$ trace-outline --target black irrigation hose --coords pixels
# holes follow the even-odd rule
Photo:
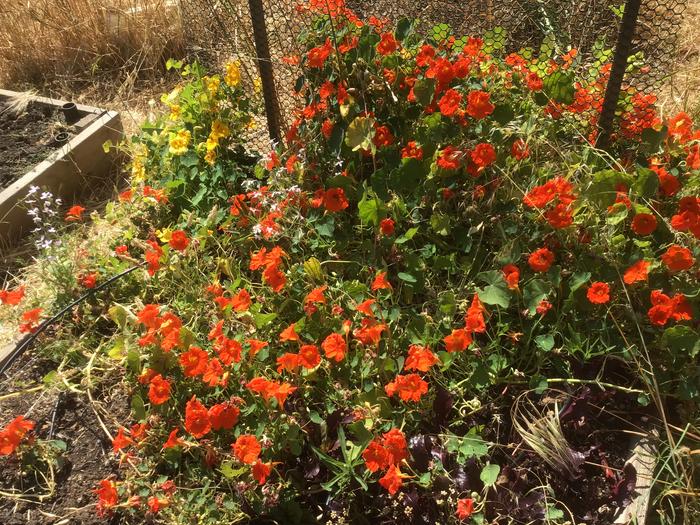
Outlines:
[[[146,264],[145,260],[144,262],[136,265],[112,277],[98,286],[89,290],[83,295],[65,307],[52,317],[42,322],[37,329],[33,333],[26,337],[4,358],[0,364],[0,375],[3,375],[12,364],[31,344],[39,335],[71,309],[99,291],[107,287],[114,282]]]

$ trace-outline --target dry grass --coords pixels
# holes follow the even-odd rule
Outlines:
[[[676,63],[673,73],[660,91],[660,100],[664,114],[668,115],[680,110],[686,111],[692,115],[696,122],[700,121],[700,0],[688,0],[682,24],[679,30]]]
[[[131,130],[132,123],[142,119],[146,102],[168,86],[164,65],[169,57],[181,57],[184,53],[184,42],[177,0],[4,0],[0,6],[0,86],[12,89],[36,88],[44,95],[62,97],[122,111],[127,129]]]

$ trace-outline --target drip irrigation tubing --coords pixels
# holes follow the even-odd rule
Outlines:
[[[17,345],[8,355],[4,357],[0,363],[0,376],[5,374],[6,371],[23,352],[31,346],[38,336],[75,306],[94,295],[102,289],[106,288],[114,282],[146,264],[146,261],[132,267],[110,278],[106,281],[92,289],[89,290],[77,299],[66,306],[53,316],[40,324],[35,331],[20,341]]]

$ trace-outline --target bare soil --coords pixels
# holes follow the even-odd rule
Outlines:
[[[66,449],[55,465],[55,486],[52,495],[43,501],[38,501],[37,495],[48,493],[46,484],[38,474],[22,467],[15,456],[0,456],[0,516],[0,523],[7,525],[76,523],[81,525],[104,524],[109,520],[98,517],[95,510],[96,497],[93,491],[101,480],[117,474],[117,463],[109,441],[100,426],[94,411],[86,396],[54,387],[20,395],[8,397],[12,392],[21,392],[41,384],[45,376],[56,367],[51,361],[38,356],[35,351],[29,351],[19,358],[7,372],[7,376],[0,379],[0,427],[20,413],[36,422],[35,437],[44,440],[60,440],[66,444]],[[126,421],[129,411],[125,398],[111,391],[119,391],[103,383],[99,392],[92,393],[109,403],[109,410],[118,418]],[[7,496],[18,489],[22,491],[22,496]]]
[[[57,109],[41,104],[30,102],[26,109],[19,114],[15,114],[8,105],[0,106],[0,191],[22,176],[30,169],[43,160],[60,145],[54,139],[59,132],[66,132],[69,138],[74,135],[74,131],[67,125],[61,113]]]

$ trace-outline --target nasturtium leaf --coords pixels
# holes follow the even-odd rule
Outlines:
[[[488,487],[494,486],[497,480],[500,473],[500,466],[496,464],[487,464],[482,470],[480,474],[480,478],[484,485]]]
[[[659,179],[657,173],[650,169],[642,167],[637,167],[637,175],[634,181],[633,190],[639,195],[646,198],[651,198],[657,195],[659,184]]]
[[[397,24],[396,29],[395,35],[398,40],[403,41],[411,33],[412,27],[413,22],[409,19],[404,17],[399,20]]]
[[[440,235],[445,236],[449,235],[450,231],[450,218],[447,214],[435,213],[430,217],[430,223],[432,228],[436,233]]]
[[[530,314],[534,314],[537,307],[542,300],[546,298],[550,288],[546,282],[538,279],[533,279],[524,286],[523,291],[523,296],[524,302],[530,313]]]
[[[138,421],[145,421],[146,417],[146,411],[144,402],[142,398],[137,394],[132,396],[131,403],[131,409],[133,413],[134,419]]]
[[[694,358],[700,351],[700,338],[699,334],[689,327],[684,325],[676,325],[665,330],[662,336],[662,342],[671,352],[677,356]]]
[[[331,151],[336,154],[340,152],[342,147],[343,142],[345,137],[345,129],[341,125],[337,124],[334,127],[330,137],[328,141],[328,145]]]
[[[591,182],[584,192],[588,199],[605,209],[614,204],[617,196],[617,187],[622,184],[629,187],[631,182],[630,177],[623,173],[610,169],[606,169],[592,174],[591,178]]]
[[[550,334],[541,334],[535,338],[535,342],[539,348],[544,351],[548,352],[552,350],[554,346],[554,337]]]
[[[127,353],[126,349],[125,338],[120,336],[116,338],[113,345],[108,352],[108,356],[112,359],[116,360],[120,360],[126,357]]]
[[[399,279],[409,283],[413,283],[417,282],[416,278],[412,275],[404,272],[399,272],[398,275]]]
[[[128,319],[134,315],[125,307],[115,302],[108,310],[108,314],[111,319],[118,325],[120,329],[124,329],[126,325]]]
[[[272,322],[277,317],[277,313],[253,313],[253,317],[255,324],[257,328],[262,328]]]
[[[223,461],[220,466],[219,470],[224,477],[229,480],[237,478],[249,470],[245,466],[239,467],[234,467],[234,463],[231,461]]]
[[[412,239],[418,231],[419,230],[416,226],[412,228],[408,229],[405,233],[394,241],[397,244],[402,244]]]
[[[574,76],[569,72],[558,70],[546,76],[543,80],[544,93],[549,97],[557,102],[568,105],[573,103],[575,90],[574,85]]]
[[[366,191],[363,196],[362,200],[358,204],[358,208],[359,216],[363,223],[370,224],[376,226],[378,226],[380,222],[384,217],[386,213],[386,208],[383,202],[370,193]]]
[[[489,285],[478,292],[480,300],[487,305],[497,305],[503,308],[508,308],[510,301],[510,293],[506,287],[491,285]]]
[[[573,274],[570,280],[569,285],[571,292],[574,292],[584,284],[590,280],[592,274],[589,272],[578,272]]]
[[[461,456],[465,459],[473,457],[479,458],[485,456],[488,452],[488,444],[478,435],[471,436],[467,435],[462,438],[458,450]]]
[[[420,105],[424,106],[428,106],[432,100],[433,96],[435,92],[435,81],[432,79],[420,79],[415,82],[413,89],[414,94],[416,98]]]
[[[495,107],[492,116],[501,126],[505,126],[507,124],[515,117],[515,112],[510,104],[500,104]]]
[[[345,139],[346,144],[354,151],[362,149],[366,150],[370,150],[373,146],[372,140],[375,134],[375,127],[374,129],[375,119],[368,117],[364,117],[358,116],[352,121],[348,127]]]

